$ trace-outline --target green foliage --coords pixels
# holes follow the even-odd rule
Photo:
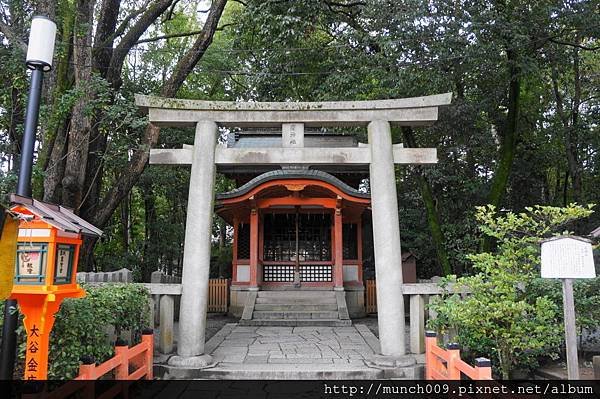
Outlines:
[[[576,323],[579,333],[584,329],[596,329],[600,324],[600,277],[592,279],[587,279],[575,280],[574,285],[574,297],[576,316]],[[560,323],[562,324],[563,316],[563,306],[562,285],[559,280],[553,280],[537,278],[532,281],[529,293],[530,297],[535,298],[535,297],[544,296],[550,299],[559,310]]]
[[[49,369],[48,374],[48,379],[73,379],[78,373],[81,356],[93,356],[97,362],[103,362],[114,355],[114,342],[110,342],[109,330],[113,329],[117,337],[122,331],[132,331],[133,341],[129,344],[138,344],[141,339],[141,331],[150,325],[148,307],[148,292],[143,286],[132,284],[105,284],[101,286],[85,286],[86,296],[82,298],[64,300],[56,316],[50,339]],[[18,366],[15,372],[18,379],[22,376],[23,365],[25,357],[26,337],[21,317],[18,330],[19,353]],[[3,311],[3,304],[0,304],[0,311]],[[3,321],[0,317],[0,328]]]
[[[480,224],[481,232],[497,241],[497,248],[494,253],[484,252],[468,256],[476,273],[472,276],[457,278],[453,276],[444,280],[443,285],[447,289],[450,283],[453,288],[429,306],[438,313],[438,318],[430,322],[430,327],[455,334],[453,338],[463,345],[471,356],[484,356],[490,358],[503,378],[509,378],[512,371],[519,368],[535,368],[539,356],[555,354],[563,334],[560,328],[561,315],[554,297],[538,293],[532,296],[534,283],[539,275],[540,240],[566,228],[570,222],[591,215],[591,207],[570,205],[564,208],[541,206],[526,208],[526,212],[516,214],[512,211],[500,216],[493,206],[477,207],[476,219]]]
[[[86,287],[86,298],[65,300],[56,316],[55,324],[51,334],[49,369],[49,378],[60,379],[69,379],[77,375],[80,356],[90,355],[100,362],[109,359],[113,354],[113,343],[109,341],[106,329],[112,326],[117,336],[124,330],[134,331],[134,344],[140,342],[141,330],[149,325],[148,314],[148,292],[143,286],[128,284],[108,284],[103,286],[93,287]]]

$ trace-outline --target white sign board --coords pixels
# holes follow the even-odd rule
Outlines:
[[[596,277],[591,243],[581,239],[566,236],[548,240],[542,243],[541,248],[541,277],[546,278],[558,278],[562,279],[569,278],[592,278]]]

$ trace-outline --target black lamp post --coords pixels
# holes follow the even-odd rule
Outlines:
[[[51,71],[56,33],[56,24],[44,16],[33,16],[26,60],[27,67],[32,70],[31,79],[21,152],[21,157],[16,195],[28,197],[32,196],[31,179],[35,144],[43,77],[43,72]],[[2,341],[0,359],[0,379],[5,380],[12,379],[13,375],[16,353],[16,331],[18,323],[18,312],[16,312],[17,300],[6,300],[4,304],[4,321],[2,333]]]

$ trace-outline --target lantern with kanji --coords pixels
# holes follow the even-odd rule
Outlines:
[[[17,300],[21,311],[25,315],[24,322],[27,333],[27,347],[25,369],[25,379],[47,379],[49,337],[55,315],[63,299],[83,297],[86,293],[76,282],[78,259],[83,236],[98,237],[102,235],[102,231],[74,214],[72,210],[61,206],[39,201],[29,198],[11,195],[11,212],[18,215],[21,220],[19,228],[14,282],[11,298]]]

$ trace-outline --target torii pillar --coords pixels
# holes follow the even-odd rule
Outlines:
[[[208,299],[208,292],[211,250],[211,244],[215,174],[216,170],[215,155],[218,128],[214,121],[201,121],[196,124],[194,143],[192,152],[190,181],[188,199],[184,247],[182,282],[182,295],[180,305],[179,334],[177,348],[177,355],[168,360],[170,365],[181,367],[202,368],[208,366],[213,359],[205,351],[205,335]]]
[[[342,164],[369,165],[370,174],[377,287],[379,337],[384,366],[389,364],[389,358],[394,358],[396,367],[412,366],[416,361],[406,354],[401,250],[394,164],[433,164],[437,162],[437,151],[432,148],[407,148],[392,144],[390,123],[402,126],[421,126],[433,124],[438,118],[438,107],[451,103],[451,93],[393,100],[305,103],[246,103],[169,99],[136,95],[136,104],[148,110],[150,122],[159,126],[188,126],[196,128],[194,147],[186,146],[182,149],[151,150],[150,164],[192,164],[184,252],[178,355],[171,358],[169,364],[179,367],[202,368],[210,364],[211,360],[204,348],[210,255],[210,243],[213,205],[215,165],[327,165]],[[300,124],[314,126],[367,126],[369,145],[353,148],[224,148],[216,145],[217,125],[229,127],[264,126],[279,127]],[[375,356],[372,363],[377,364],[379,359]]]

